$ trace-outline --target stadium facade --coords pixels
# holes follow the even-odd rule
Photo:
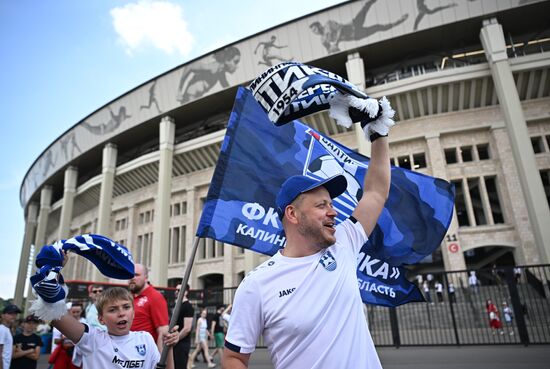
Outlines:
[[[102,107],[71,127],[42,152],[27,172],[20,189],[20,201],[25,210],[25,229],[15,299],[20,304],[32,245],[41,246],[63,238],[90,232],[103,234],[129,247],[136,260],[150,266],[152,283],[159,285],[174,285],[181,278],[195,239],[195,231],[219,152],[237,87],[248,83],[268,67],[287,60],[296,60],[339,73],[374,97],[388,96],[398,115],[398,125],[391,131],[390,144],[393,164],[452,181],[456,187],[456,211],[448,233],[438,251],[415,269],[424,271],[461,270],[495,264],[535,265],[550,262],[550,45],[550,2],[517,0],[374,0],[347,2],[258,33],[182,65],[148,81]],[[265,257],[211,240],[201,240],[190,280],[191,288],[235,287],[245,275]],[[367,155],[370,150],[360,131],[340,128],[323,112],[307,117],[304,122],[349,147]],[[64,273],[66,280],[102,280],[90,263],[75,259]]]

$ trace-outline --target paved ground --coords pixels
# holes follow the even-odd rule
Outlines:
[[[386,347],[377,349],[384,369],[517,369],[550,369],[550,345],[535,345],[526,347],[515,345],[502,345],[500,346],[468,346],[458,347],[454,346],[444,347],[403,347],[398,349]],[[259,348],[252,356],[249,369],[272,369],[267,350]],[[47,355],[42,355],[37,369],[47,369]],[[198,363],[194,369],[206,368],[206,364]]]

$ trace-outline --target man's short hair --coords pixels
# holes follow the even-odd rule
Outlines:
[[[109,303],[121,300],[128,301],[133,304],[133,297],[131,293],[126,289],[119,287],[113,287],[104,291],[98,298],[95,304],[99,315],[103,315],[103,308]]]
[[[73,302],[71,305],[71,310],[74,307],[79,307],[83,309],[83,304],[79,302]]]
[[[91,293],[93,289],[99,289],[99,288],[103,289],[103,286],[99,284],[93,283],[88,286],[88,293]]]

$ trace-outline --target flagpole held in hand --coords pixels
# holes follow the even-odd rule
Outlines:
[[[176,324],[180,311],[184,294],[186,289],[185,287],[188,283],[191,271],[194,261],[199,242],[201,238],[197,237],[196,236],[193,246],[190,257],[187,261],[186,269],[183,278],[181,282],[182,287],[179,292],[173,312],[169,323],[169,327],[168,331],[171,332],[173,328]],[[168,347],[164,344],[159,363],[156,366],[157,369],[162,369],[166,368],[166,362],[169,352]]]

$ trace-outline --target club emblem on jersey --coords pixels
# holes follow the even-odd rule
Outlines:
[[[327,271],[334,271],[337,267],[337,263],[331,252],[327,249],[320,259],[319,262]]]
[[[142,345],[136,345],[135,347],[137,351],[141,356],[145,356],[146,352],[146,348],[145,344],[140,344]]]

